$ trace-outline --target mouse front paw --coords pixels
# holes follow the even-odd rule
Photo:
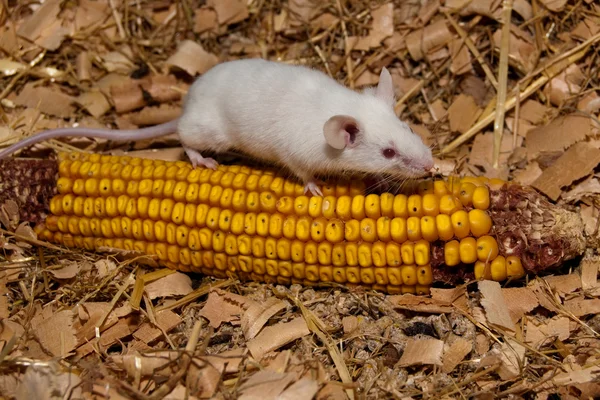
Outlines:
[[[185,147],[184,149],[190,160],[190,161],[195,169],[198,166],[203,166],[210,169],[216,170],[219,163],[212,158],[206,158],[202,156],[198,151]]]
[[[305,185],[304,189],[304,193],[310,192],[313,196],[323,196],[322,191],[319,189],[317,180],[314,179],[310,179]]]

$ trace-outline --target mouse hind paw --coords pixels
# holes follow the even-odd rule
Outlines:
[[[190,160],[194,168],[198,166],[203,166],[210,169],[216,170],[219,163],[212,158],[207,158],[202,156],[199,152],[195,150],[190,148],[184,147],[184,149]]]

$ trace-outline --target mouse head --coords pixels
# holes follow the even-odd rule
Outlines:
[[[324,124],[323,131],[327,144],[331,147],[342,151],[341,158],[348,160],[350,165],[356,165],[357,161],[365,160],[361,167],[366,172],[377,173],[381,172],[408,177],[419,177],[424,175],[433,168],[433,160],[430,148],[424,144],[420,137],[412,131],[408,125],[397,118],[394,111],[395,104],[392,79],[387,69],[383,68],[380,77],[379,84],[375,89],[367,89],[364,94],[360,96],[360,103],[355,116],[343,115],[334,115]]]

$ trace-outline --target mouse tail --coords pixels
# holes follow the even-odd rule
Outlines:
[[[157,138],[176,132],[179,118],[165,123],[141,129],[123,130],[100,129],[90,128],[81,128],[77,127],[71,128],[63,128],[48,130],[24,139],[0,151],[0,160],[21,149],[46,140],[65,137],[89,137],[105,139],[115,141],[133,141]]]

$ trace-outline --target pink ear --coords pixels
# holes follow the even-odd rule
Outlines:
[[[327,144],[336,149],[343,149],[348,146],[353,146],[356,140],[356,136],[359,132],[359,128],[358,121],[351,116],[341,115],[336,115],[332,117],[324,124],[323,131]]]
[[[395,105],[394,104],[394,92],[392,78],[388,70],[384,67],[381,72],[378,85],[376,89],[376,96],[391,106]]]

